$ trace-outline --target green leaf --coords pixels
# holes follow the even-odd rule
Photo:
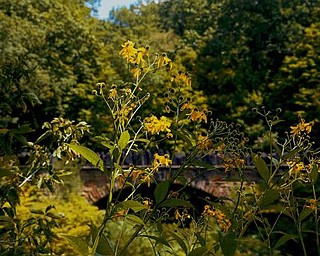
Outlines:
[[[78,153],[80,154],[93,165],[97,167],[102,171],[104,171],[104,165],[103,161],[95,152],[90,149],[79,145],[73,144],[69,144],[69,147],[74,150]]]
[[[160,203],[166,198],[169,188],[170,182],[168,181],[161,181],[156,187],[154,193],[156,204],[156,205]]]
[[[170,235],[175,239],[180,246],[186,255],[188,254],[188,251],[187,246],[181,237],[179,236],[175,233],[171,231],[169,231]]]
[[[279,192],[275,190],[268,190],[263,196],[263,197],[260,202],[260,207],[264,208],[265,207],[271,204],[279,198]]]
[[[111,244],[107,237],[103,234],[102,234],[99,240],[98,247],[97,245],[96,255],[104,255],[102,256],[111,255],[109,256],[114,255],[113,248],[112,250]],[[92,241],[95,239],[98,233],[98,229],[91,221],[90,228],[90,236]]]
[[[259,156],[258,155],[254,155],[253,158],[254,163],[260,175],[264,180],[265,182],[269,182],[268,181],[270,177],[270,174],[268,166],[264,160]]]
[[[132,209],[135,213],[147,208],[144,205],[137,201],[132,200],[128,200],[126,201],[120,202],[116,207],[116,211],[126,210],[128,209]]]
[[[298,236],[293,234],[286,234],[284,235],[279,239],[274,247],[275,249],[283,245],[288,241],[291,240],[291,239],[297,241],[294,239],[298,238]]]
[[[191,137],[190,139],[190,135],[187,131],[183,130],[177,131],[179,130],[173,130],[175,131],[171,131],[179,137],[185,142],[186,142],[189,147],[193,147],[194,146],[194,142],[193,141]]]
[[[194,234],[196,235],[198,242],[199,240],[199,242],[201,246],[205,246],[206,244],[206,239],[201,236],[200,232]]]
[[[172,198],[168,199],[159,204],[159,207],[179,207],[183,206],[185,207],[194,208],[194,206],[189,202],[185,200],[176,198]]]
[[[126,219],[127,219],[136,223],[143,225],[145,224],[143,220],[139,217],[135,215],[129,214],[127,216],[126,214]]]
[[[237,238],[234,232],[229,232],[225,234],[219,233],[219,238],[222,251],[225,256],[233,256],[235,253],[237,246]]]
[[[156,242],[164,245],[171,248],[172,249],[171,245],[168,242],[165,238],[161,236],[157,237],[158,236],[145,235],[141,235],[141,237],[146,237],[156,241]]]
[[[120,138],[118,142],[118,146],[121,152],[125,147],[126,147],[130,139],[130,135],[128,131],[127,130],[123,132],[122,132],[120,136]]]
[[[298,220],[300,222],[301,222],[310,215],[313,211],[312,209],[308,208],[303,208],[303,209],[300,213]]]
[[[82,238],[78,236],[64,235],[60,235],[64,238],[73,246],[73,248],[77,250],[80,254],[81,255],[85,256],[89,255],[88,246]]]
[[[319,167],[317,164],[314,164],[310,173],[310,179],[312,184],[315,185],[317,181],[318,177]]]
[[[203,247],[199,247],[192,250],[188,255],[189,256],[199,256],[204,255],[207,251],[208,250],[206,246],[201,246]]]

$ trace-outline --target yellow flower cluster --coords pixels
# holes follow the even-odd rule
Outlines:
[[[231,224],[230,220],[226,218],[226,216],[221,210],[217,209],[212,209],[210,205],[205,205],[204,209],[203,214],[206,215],[210,217],[215,217],[218,224],[222,231],[226,232],[230,229],[231,225]]]
[[[311,209],[309,210],[315,211],[317,209],[318,201],[315,199],[308,199],[306,202],[306,203],[305,207]]]
[[[236,156],[228,156],[223,159],[223,165],[225,169],[225,172],[231,171],[236,168],[240,168],[244,167],[245,161],[245,160],[240,158]]]
[[[305,168],[305,166],[303,162],[289,161],[287,161],[287,163],[289,167],[289,172],[290,174],[294,173],[298,173],[302,172]]]
[[[180,213],[178,209],[176,209],[174,215],[175,215],[175,219],[178,220],[186,221],[184,220],[191,218],[190,213],[189,215],[186,209],[182,211],[184,212]]]
[[[296,126],[290,126],[291,130],[290,133],[291,133],[293,137],[300,135],[302,132],[306,132],[308,134],[310,133],[314,124],[314,122],[312,122],[306,123],[304,119],[301,119],[298,125]]]
[[[171,127],[171,120],[168,118],[164,116],[162,116],[159,120],[156,116],[152,115],[151,117],[148,117],[144,119],[144,125],[145,129],[153,135],[155,134],[159,134],[161,132],[167,132],[169,136],[170,133],[171,135],[170,125]]]
[[[204,110],[199,110],[195,107],[188,103],[184,103],[180,109],[182,111],[189,109],[191,111],[188,115],[189,119],[194,122],[199,122],[199,123],[203,121],[206,123],[207,123],[207,116]]]
[[[181,71],[179,71],[178,74],[173,76],[171,80],[171,81],[176,83],[177,84],[181,82],[190,87],[191,87],[191,78],[189,74],[190,73],[185,72],[185,73]]]
[[[165,67],[163,66],[169,65],[170,69],[172,69],[172,62],[170,58],[168,58],[166,53],[163,53],[160,57],[157,64],[158,68]]]
[[[119,55],[123,57],[127,62],[128,63],[136,64],[137,66],[136,68],[131,70],[135,77],[139,76],[139,74],[142,70],[141,71],[141,67],[143,68],[146,61],[145,58],[148,54],[149,46],[137,48],[134,47],[134,43],[128,40],[128,41],[122,44],[122,49],[119,51]],[[163,53],[159,58],[157,54],[157,67],[160,68],[168,65],[172,70],[172,59],[168,58],[166,53]]]
[[[199,135],[198,137],[198,141],[197,145],[200,150],[204,150],[202,151],[208,150],[212,148],[213,144],[212,140],[208,138],[208,136]]]
[[[155,169],[163,165],[167,167],[172,164],[172,159],[171,161],[168,154],[166,154],[162,156],[160,156],[160,155],[156,153],[154,156],[153,164],[153,168],[155,168]]]

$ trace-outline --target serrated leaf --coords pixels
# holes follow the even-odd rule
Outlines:
[[[162,207],[181,207],[181,206],[190,208],[194,208],[194,206],[189,202],[185,200],[176,198],[171,198],[169,199],[168,199],[159,204],[159,208]]]
[[[206,246],[201,246],[203,247],[199,247],[192,250],[188,255],[189,256],[199,256],[204,255],[207,251],[208,250]]]
[[[69,147],[74,150],[82,156],[87,160],[93,165],[97,167],[102,171],[104,171],[104,165],[103,161],[100,157],[100,156],[90,149],[79,145],[73,144],[69,144]]]
[[[89,255],[88,246],[82,238],[78,236],[64,235],[59,235],[61,236],[67,240],[73,247],[74,249],[78,251],[79,254],[85,256]]]
[[[166,198],[169,188],[170,182],[168,181],[161,181],[156,187],[154,193],[156,204],[156,205],[160,203]]]
[[[127,209],[131,209],[135,212],[138,212],[144,209],[146,209],[146,206],[137,201],[132,200],[129,200],[121,202],[116,206],[116,211],[127,210]]]
[[[298,238],[298,236],[293,234],[286,234],[282,236],[277,242],[274,248],[276,249],[277,248],[283,245],[288,241],[290,240],[294,240],[297,241],[294,239]]]
[[[264,160],[259,156],[258,155],[254,155],[253,157],[253,161],[261,177],[262,177],[265,182],[269,182],[268,181],[270,177],[270,172],[268,166]]]
[[[123,132],[122,132],[119,139],[118,144],[118,146],[121,152],[125,147],[126,147],[130,139],[130,135],[128,131],[127,130]]]

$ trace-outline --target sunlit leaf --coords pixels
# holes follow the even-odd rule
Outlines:
[[[74,144],[69,144],[69,147],[74,150],[78,153],[80,154],[93,165],[97,167],[102,171],[104,171],[104,165],[103,161],[100,157],[100,156],[90,149],[89,148]]]

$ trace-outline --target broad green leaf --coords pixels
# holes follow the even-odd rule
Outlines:
[[[271,204],[279,198],[279,192],[275,190],[268,190],[263,196],[263,197],[260,202],[260,207],[262,207],[262,208],[267,206]]]
[[[172,198],[168,199],[159,204],[159,207],[179,207],[183,206],[185,207],[194,208],[194,206],[189,202],[185,200],[176,198]]]
[[[188,251],[187,246],[182,238],[175,233],[171,231],[169,231],[170,235],[174,238],[173,239],[177,241],[177,242],[180,246],[186,255],[188,254]]]
[[[208,250],[206,246],[201,246],[203,247],[199,247],[192,250],[188,255],[189,256],[199,256],[204,255],[207,251]]]
[[[99,241],[96,252],[96,255],[105,255],[103,256],[110,255],[114,255],[113,248],[112,250],[111,244],[107,237],[103,234],[102,234]],[[98,229],[91,221],[90,228],[90,233],[91,239],[93,242],[98,233]]]
[[[88,246],[84,240],[79,236],[63,235],[59,235],[61,236],[67,240],[74,248],[75,249],[78,251],[79,255],[81,255],[85,256],[89,255]]]
[[[177,131],[179,130],[174,130],[173,133],[177,135],[179,137],[185,142],[186,142],[189,147],[193,147],[194,145],[194,141],[191,137],[190,139],[190,135],[187,131],[183,130]]]
[[[170,185],[169,181],[161,181],[156,187],[154,193],[156,204],[156,205],[162,202],[166,197],[169,189],[169,185]]]
[[[225,256],[233,256],[235,253],[237,246],[237,238],[234,232],[229,232],[225,234],[219,233],[220,246],[221,246],[222,251]]]
[[[282,151],[281,150],[275,141],[272,141],[272,145],[274,149],[275,148],[276,151],[279,156],[280,156],[282,155]]]
[[[145,237],[155,240],[156,242],[164,245],[171,248],[172,249],[171,245],[168,242],[165,238],[161,236],[157,237],[158,236],[145,235],[141,235],[141,237]]]
[[[95,152],[90,149],[89,148],[74,144],[69,144],[69,147],[74,150],[78,153],[80,154],[93,165],[97,167],[102,171],[104,171],[104,165],[103,161]]]
[[[206,244],[206,239],[201,236],[200,232],[195,233],[196,236],[198,241],[199,241],[199,242],[201,246],[205,246]]]
[[[300,214],[298,220],[300,222],[301,222],[306,218],[313,212],[312,209],[308,208],[303,208],[303,209]]]
[[[135,213],[147,208],[144,205],[137,201],[132,200],[128,200],[126,201],[120,202],[116,207],[116,211],[126,210],[128,209],[132,209]]]
[[[264,181],[268,182],[268,181],[270,177],[270,172],[268,166],[264,160],[259,156],[258,155],[254,155],[253,158],[254,163],[260,175],[264,180]]]
[[[317,164],[314,164],[310,173],[310,179],[312,184],[315,185],[317,181],[318,177],[319,167]]]
[[[127,214],[129,215],[126,215],[126,219],[127,219],[136,223],[143,225],[145,224],[143,220],[139,217],[131,214]]]
[[[127,130],[123,132],[122,132],[120,136],[120,138],[118,142],[118,146],[121,152],[125,147],[126,147],[130,139],[130,135],[128,131]]]
[[[293,234],[286,234],[282,236],[277,242],[274,248],[276,249],[277,248],[283,245],[288,241],[292,239],[292,240],[296,240],[294,239],[298,238],[298,236]]]

